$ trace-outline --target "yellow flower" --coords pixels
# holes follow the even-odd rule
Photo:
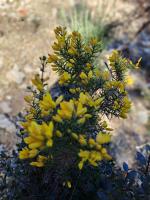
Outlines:
[[[69,68],[72,68],[74,65],[72,63],[68,63],[65,65]]]
[[[80,76],[81,79],[85,79],[86,80],[88,78],[86,74],[83,72],[81,72],[79,76]]]
[[[124,97],[122,100],[122,107],[120,108],[121,112],[120,110],[120,115],[122,118],[126,118],[126,113],[130,110],[131,106],[131,101],[127,98],[129,97]]]
[[[82,92],[81,91],[79,98],[79,102],[81,102],[84,106],[84,104],[90,106],[91,107],[95,106],[93,98],[91,97],[89,93],[85,93],[85,94]]]
[[[69,188],[73,187],[72,186],[70,181],[67,181],[67,187]]]
[[[54,44],[52,46],[53,50],[58,51],[62,48],[61,47],[58,43],[54,42]],[[51,60],[50,59],[50,61],[51,61]]]
[[[102,148],[102,146],[96,143],[96,149],[100,151]]]
[[[55,55],[49,55],[48,59],[48,63],[50,63],[58,61],[58,57]]]
[[[77,50],[73,47],[71,47],[68,51],[68,53],[72,55],[76,55],[77,54]]]
[[[102,160],[102,156],[100,152],[96,151],[92,150],[94,151],[80,150],[79,154],[78,154],[81,159],[81,160],[78,165],[79,169],[81,170],[83,168],[84,162],[89,161],[90,164],[94,166],[97,166],[98,165],[97,162]]]
[[[88,74],[88,79],[91,79],[93,77],[93,73],[91,69]]]
[[[71,136],[74,138],[72,139],[78,140],[78,135],[76,133],[72,133]]]
[[[47,92],[43,97],[43,101],[42,99],[39,103],[39,105],[42,111],[43,110],[48,111],[48,110],[53,109],[56,107],[56,103],[53,101],[51,96],[49,92]]]
[[[62,118],[57,114],[56,115],[52,117],[54,121],[62,123],[60,122],[63,122]]]
[[[88,160],[90,153],[89,151],[85,150],[80,150],[80,153],[79,151],[78,155],[81,159],[81,160],[78,165],[79,169],[81,170],[83,168],[84,162],[86,162]]]
[[[58,66],[54,64],[52,65],[51,66],[52,70],[54,71],[58,71]]]
[[[54,140],[51,139],[47,140],[46,144],[48,147],[52,147],[53,145],[53,141]]]
[[[87,108],[86,107],[82,107],[84,106],[79,102],[77,108],[77,110],[76,115],[79,116],[80,116],[86,113],[87,112]]]
[[[86,139],[81,135],[79,135],[79,141],[80,145],[84,146],[87,145]]]
[[[72,186],[70,181],[66,181],[68,182],[63,182],[63,186],[66,186],[70,189]]]
[[[24,138],[24,142],[27,144],[33,143],[35,140],[36,139],[30,136]]]
[[[83,150],[81,149],[78,155],[79,155],[79,157],[84,159],[85,161],[89,158],[90,152],[86,150]]]
[[[48,125],[45,123],[42,124],[43,130],[43,131],[45,135],[48,139],[52,138],[53,134],[54,126],[53,122],[51,121]]]
[[[93,46],[95,46],[98,42],[96,38],[92,38],[90,41],[90,44]]]
[[[24,99],[27,103],[31,103],[33,99],[33,96],[32,96],[28,95],[30,96],[25,96]]]
[[[79,102],[83,103],[81,104],[86,104],[88,100],[88,96],[82,92],[81,91],[79,98]]]
[[[36,87],[39,91],[43,91],[43,87],[44,87],[42,82],[41,79],[40,79],[38,74],[34,76],[36,77],[33,79],[32,80],[33,85],[37,86]]]
[[[75,60],[73,59],[68,60],[73,64],[75,63]]]
[[[112,54],[109,58],[110,64],[111,66],[115,66],[114,65],[116,61],[117,59],[118,61],[119,56],[119,52],[117,50],[113,50],[112,53]]]
[[[36,149],[31,149],[29,152],[29,158],[34,158],[36,156],[38,156],[36,155],[40,152]]]
[[[101,73],[99,69],[95,69],[95,74],[97,78],[99,78],[101,74]]]
[[[60,85],[64,85],[62,84],[66,85],[71,78],[71,76],[68,72],[64,72],[61,76],[59,82]]]
[[[91,138],[88,140],[88,144],[89,142],[90,147],[94,147],[96,144],[95,140]]]
[[[80,88],[70,88],[69,91],[70,93],[75,94],[79,92],[80,92]]]
[[[21,159],[25,159],[29,158],[29,149],[26,147],[22,149],[19,153],[19,158]]]
[[[89,163],[94,166],[97,166],[98,165],[97,162],[102,160],[102,156],[101,156],[100,152],[96,151],[92,151],[91,150],[90,155],[88,159]]]
[[[25,117],[26,122],[27,121],[31,121],[30,120],[34,119],[34,117],[32,113],[28,113]]]
[[[89,63],[86,63],[86,68],[89,69],[93,66]]]
[[[56,105],[59,105],[60,103],[63,99],[63,95],[60,95],[56,100]]]
[[[98,99],[94,101],[94,105],[95,107],[100,106],[103,100],[103,98],[98,98]]]
[[[33,137],[38,140],[43,140],[43,136],[41,134],[41,126],[38,124],[36,123],[38,122],[32,121],[29,125],[28,129],[29,135]]]
[[[92,116],[91,114],[90,114],[85,114],[84,117],[88,119],[93,117]]]
[[[33,162],[30,163],[30,165],[38,167],[43,167],[47,159],[47,157],[40,155],[39,155],[37,159],[37,161]]]
[[[31,122],[30,120],[25,122],[20,122],[20,124],[23,128],[27,130]]]
[[[81,170],[83,168],[84,162],[82,161],[80,161],[78,165],[79,169]]]
[[[111,135],[107,133],[104,134],[104,133],[99,132],[97,136],[96,137],[96,141],[100,144],[102,144],[109,143],[111,139]]]
[[[58,137],[62,137],[63,136],[61,132],[62,131],[57,130],[56,133],[57,138]]]
[[[60,108],[62,109],[58,110],[58,115],[63,119],[71,119],[72,117],[72,116],[74,109],[74,104],[72,100],[68,101],[70,102],[64,101],[60,103]]]
[[[125,84],[129,87],[133,86],[135,81],[133,77],[130,75],[128,75],[125,80]]]
[[[83,117],[77,120],[78,125],[79,124],[81,124],[85,123],[86,119],[87,118]]]
[[[56,35],[56,39],[59,35],[64,36],[65,36],[67,32],[66,31],[66,27],[63,27],[59,26],[55,28],[54,31]]]
[[[39,167],[43,167],[44,165],[44,163],[42,162],[31,162],[30,165],[32,166]]]
[[[36,141],[32,143],[31,143],[28,145],[30,149],[34,149],[39,148],[43,146],[43,142],[41,141]]]
[[[70,88],[69,91],[70,93],[75,94],[76,92],[76,90],[74,88]]]
[[[86,53],[91,53],[92,51],[92,50],[89,46],[85,46],[84,49]]]
[[[46,146],[50,147],[54,144],[53,143],[52,139],[54,126],[52,121],[48,123],[47,125],[44,121],[41,125],[36,123],[37,122],[33,121],[29,124],[28,131],[29,136],[28,134],[28,136],[24,138],[25,143],[28,144],[28,147],[33,150],[38,149],[43,149],[44,145],[46,148]]]

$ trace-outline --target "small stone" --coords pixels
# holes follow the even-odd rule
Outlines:
[[[6,102],[4,101],[0,103],[0,111],[1,109],[3,113],[10,113],[12,110],[9,104],[9,102]]]
[[[4,129],[9,132],[14,132],[15,130],[15,126],[14,125],[5,115],[1,114],[0,115],[0,129]]]
[[[137,112],[137,122],[141,124],[145,124],[145,126],[148,122],[149,118],[149,114],[147,110],[142,110],[144,111],[140,110],[142,111]]]
[[[6,97],[7,100],[11,100],[12,98],[12,96],[8,95]]]
[[[19,69],[18,65],[14,65],[13,69],[9,71],[6,75],[7,79],[10,81],[14,82],[18,84],[21,84],[24,78],[25,78],[25,74],[19,70]]]
[[[33,66],[27,65],[24,67],[24,70],[25,72],[31,74],[29,73],[33,73]]]
[[[4,64],[4,60],[3,57],[0,57],[0,70],[2,68]]]

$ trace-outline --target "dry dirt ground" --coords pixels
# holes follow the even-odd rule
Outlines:
[[[39,57],[43,55],[47,55],[50,51],[50,46],[54,39],[53,28],[59,24],[58,16],[60,8],[69,9],[73,9],[73,6],[80,1],[70,0],[66,0],[64,1],[58,0],[0,0],[0,143],[5,144],[10,148],[16,143],[15,128],[7,116],[8,115],[11,117],[15,115],[23,109],[24,103],[23,98],[26,93],[26,88],[30,83],[31,78],[38,70],[40,64]],[[114,120],[112,125],[115,129],[116,135],[113,140],[116,140],[116,136],[122,134],[127,135],[118,140],[117,147],[122,154],[124,150],[119,148],[123,141],[126,138],[129,142],[127,142],[125,148],[128,149],[128,145],[132,145],[126,155],[131,154],[130,150],[135,148],[136,145],[140,145],[146,142],[149,138],[147,140],[147,130],[145,126],[148,120],[148,112],[143,103],[139,100],[133,99],[133,107],[128,120],[125,122]],[[115,9],[114,14],[114,18],[121,18],[127,22],[131,14],[136,9],[135,5],[126,1],[118,0],[117,8],[112,5],[112,9]],[[137,23],[131,26],[132,22],[123,24],[124,28],[124,32],[128,33],[136,31],[137,27],[144,19],[140,19]],[[57,77],[49,68],[47,73],[50,75],[49,84],[51,85],[56,81]],[[86,1],[91,9],[95,9],[99,1],[97,0]],[[121,162],[124,158],[122,156]],[[132,143],[130,140],[132,137]]]

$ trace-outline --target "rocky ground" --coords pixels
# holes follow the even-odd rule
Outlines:
[[[50,51],[50,45],[53,41],[54,37],[53,30],[60,22],[59,15],[60,9],[66,9],[66,12],[74,8],[74,5],[81,1],[69,0],[64,1],[56,0],[38,0],[34,1],[30,0],[0,0],[0,87],[0,143],[4,144],[11,149],[18,139],[15,136],[15,127],[12,121],[14,116],[23,109],[24,103],[23,98],[27,92],[26,88],[30,83],[31,77],[39,70],[38,68],[40,64],[39,57],[43,55],[47,55]],[[148,129],[149,117],[149,110],[150,106],[149,102],[150,98],[149,91],[149,76],[147,75],[150,69],[149,63],[150,49],[150,38],[149,36],[150,30],[149,26],[142,27],[147,21],[149,12],[146,11],[147,7],[147,1],[141,0],[137,1],[117,0],[115,5],[109,1],[109,6],[106,7],[105,18],[108,20],[118,21],[120,25],[116,28],[112,37],[114,42],[112,42],[109,48],[118,48],[135,58],[142,56],[144,60],[143,64],[146,70],[147,70],[145,74],[142,72],[134,74],[135,82],[135,87],[130,89],[131,96],[133,103],[132,109],[127,120],[113,120],[112,125],[115,129],[113,139],[114,143],[113,147],[117,153],[117,159],[119,163],[125,160],[132,164],[133,152],[136,147],[150,141],[150,133]],[[88,0],[87,3],[92,13],[102,1],[95,0],[91,1]],[[50,78],[49,85],[51,85],[57,80],[57,76],[49,69],[46,71]]]

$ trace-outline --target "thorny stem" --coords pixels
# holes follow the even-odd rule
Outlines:
[[[76,183],[72,192],[71,196],[69,200],[72,200],[74,192],[75,192],[79,179],[81,175],[81,171],[80,171],[78,176],[77,179]]]
[[[106,62],[103,63],[106,65],[106,66],[112,77],[113,79],[113,75],[112,70],[111,70]]]
[[[150,163],[150,155],[149,155],[147,164],[146,168],[146,172],[147,174],[149,169]]]
[[[41,70],[40,68],[41,72],[41,80],[43,84],[44,82],[44,75],[46,63],[46,57],[44,55],[41,59],[40,57],[41,63]]]

